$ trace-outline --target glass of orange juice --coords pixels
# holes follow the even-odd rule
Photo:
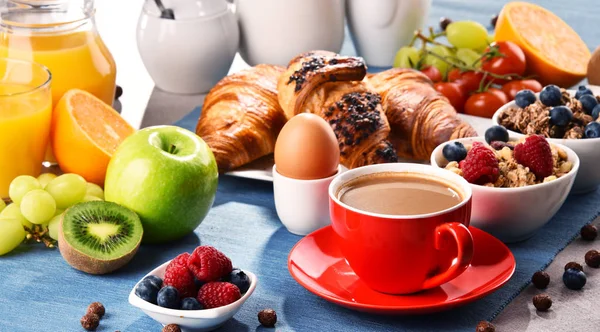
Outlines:
[[[56,105],[66,91],[76,88],[89,92],[112,106],[116,87],[116,63],[97,31],[94,19],[95,9],[93,0],[6,0],[6,6],[0,12],[0,57],[5,57],[28,60],[44,65],[51,71],[53,79],[52,86],[53,105]]]
[[[47,68],[39,64],[22,60],[0,58],[0,198],[7,198],[10,182],[19,175],[39,176],[49,138],[52,110],[52,98],[50,86],[51,74]]]

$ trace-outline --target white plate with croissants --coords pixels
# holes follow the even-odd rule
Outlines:
[[[445,97],[436,91],[428,77],[416,70],[395,68],[373,74],[367,74],[367,67],[362,58],[343,56],[328,51],[313,51],[298,55],[291,60],[287,68],[273,65],[259,65],[245,69],[225,77],[212,88],[206,97],[195,132],[205,140],[214,153],[220,172],[235,176],[272,181],[273,152],[278,134],[286,121],[295,115],[304,112],[317,114],[330,124],[338,140],[340,151],[340,164],[349,169],[371,164],[402,161],[427,162],[432,151],[440,144],[453,139],[476,136],[491,125],[491,120],[458,114]]]

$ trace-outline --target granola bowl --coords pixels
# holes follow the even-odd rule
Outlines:
[[[532,236],[554,216],[566,199],[572,187],[580,165],[579,158],[573,150],[563,145],[552,143],[554,149],[559,148],[565,161],[570,163],[572,169],[552,181],[516,187],[502,188],[471,184],[472,192],[472,206],[471,225],[481,229],[493,235],[505,243],[519,242],[527,239]],[[470,146],[475,142],[486,144],[484,137],[473,137],[453,140],[436,147],[431,156],[431,164],[444,169],[449,163],[442,154],[444,145],[459,142],[466,146]],[[518,141],[515,139],[510,139],[509,143]]]
[[[600,163],[600,138],[577,139],[563,138],[546,138],[551,144],[561,144],[573,150],[579,156],[581,164],[579,171],[572,189],[572,193],[578,194],[590,192],[598,188],[600,184],[600,173],[597,169],[597,165]],[[510,109],[519,109],[514,100],[499,108],[493,116],[492,120],[495,125],[501,125],[501,114]],[[520,138],[526,135],[507,128],[511,138]],[[589,86],[595,95],[600,95],[600,87],[596,86]],[[571,96],[575,95],[576,90],[566,90]],[[539,92],[535,95],[539,97]]]

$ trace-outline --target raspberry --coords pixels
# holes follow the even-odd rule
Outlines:
[[[198,246],[190,256],[188,260],[188,268],[200,282],[206,282],[215,281],[232,272],[232,265],[231,260],[218,250],[211,246]]]
[[[226,282],[209,282],[201,287],[198,292],[197,299],[204,308],[209,309],[224,306],[234,302],[241,298],[241,294],[239,288],[233,284]]]
[[[483,185],[487,183],[494,182],[499,178],[499,165],[494,152],[486,147],[481,142],[475,142],[464,160],[459,165],[463,173],[463,177],[470,183]]]
[[[184,253],[183,253],[174,258],[169,264],[167,268],[168,269],[170,265],[175,264],[182,265],[186,267],[187,267],[187,264],[190,254],[186,252]]]
[[[553,169],[553,161],[551,149],[549,144],[543,136],[539,135],[533,135],[526,138],[525,142],[516,145],[514,151],[514,156],[517,161],[524,166],[529,168],[535,175],[538,180],[541,180],[548,176],[552,175]]]
[[[164,277],[163,287],[167,286],[171,286],[177,289],[181,297],[181,298],[190,297],[194,297],[196,294],[196,286],[194,280],[193,274],[189,271],[187,267],[183,265],[171,262],[167,267]]]

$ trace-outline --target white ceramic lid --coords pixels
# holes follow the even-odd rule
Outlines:
[[[220,14],[228,10],[228,2],[225,0],[162,0],[162,3],[166,9],[172,9],[176,20],[192,19],[199,18],[208,17]],[[148,14],[159,18],[161,13],[155,1],[156,0],[146,0],[144,6],[144,11]]]

